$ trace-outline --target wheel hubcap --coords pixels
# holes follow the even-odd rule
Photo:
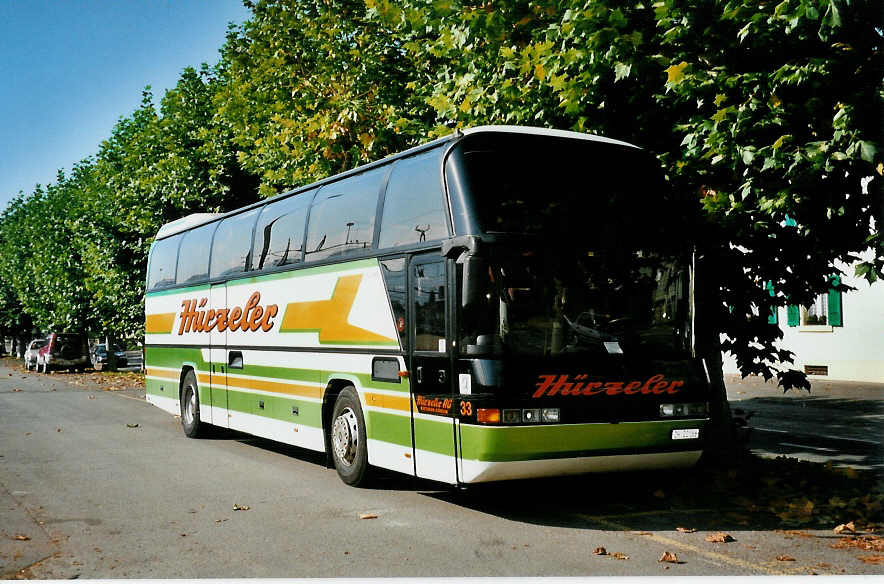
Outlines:
[[[196,393],[191,389],[187,390],[184,412],[185,422],[189,425],[193,423],[194,419],[194,415],[196,410]]]
[[[333,448],[337,458],[342,462],[348,466],[352,464],[356,458],[358,442],[358,427],[356,415],[350,408],[345,408],[334,421],[332,429],[332,438]]]

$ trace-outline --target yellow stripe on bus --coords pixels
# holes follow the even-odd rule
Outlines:
[[[228,387],[249,389],[289,395],[319,399],[322,394],[321,388],[317,386],[308,386],[276,381],[228,377],[226,383]],[[200,373],[198,377],[198,382],[210,384],[210,375],[206,373]]]
[[[363,276],[361,274],[338,277],[332,296],[329,300],[292,302],[288,303],[280,326],[280,332],[319,332],[319,343],[350,344],[380,343],[387,344],[395,344],[396,340],[350,324],[347,320],[356,298]]]
[[[411,412],[411,403],[409,397],[395,396],[365,392],[365,402],[369,406],[402,411]]]
[[[176,317],[176,313],[164,313],[150,314],[146,315],[145,328],[145,332],[148,334],[170,334],[172,331],[174,323]]]
[[[242,388],[317,399],[321,399],[323,391],[321,387],[315,386],[309,386],[277,381],[228,377],[227,386],[233,388]],[[368,406],[406,412],[411,412],[411,401],[409,397],[389,395],[369,392],[365,392],[365,399]],[[179,375],[175,372],[162,369],[146,368],[147,376],[179,381]],[[198,382],[207,386],[211,384],[211,374],[199,372],[197,376]]]
[[[145,370],[146,376],[151,377],[155,377],[177,381],[179,380],[179,373],[175,371],[169,371],[169,370],[147,367]]]

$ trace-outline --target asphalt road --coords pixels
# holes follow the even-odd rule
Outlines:
[[[501,484],[464,491],[392,475],[384,476],[373,489],[346,487],[319,455],[234,433],[207,440],[186,439],[177,419],[144,402],[138,391],[110,392],[70,385],[68,374],[33,375],[0,364],[0,577],[65,578],[504,576],[881,574],[882,567],[857,561],[856,554],[830,548],[832,532],[804,535],[745,526],[728,514],[727,504],[704,508],[687,501],[649,495],[666,479],[665,473],[597,476]],[[737,541],[711,544],[705,536],[724,529]],[[658,562],[666,551],[676,554],[680,563]],[[678,533],[676,526],[691,526],[696,533]],[[785,553],[795,561],[776,560]],[[602,546],[608,555],[592,553]]]
[[[873,469],[884,474],[884,384],[825,381],[817,380],[812,383],[811,391],[793,390],[784,393],[771,382],[766,383],[756,378],[741,379],[737,376],[726,376],[729,402],[733,411],[739,409],[748,414],[751,430],[749,446],[757,454],[764,456],[784,455],[814,462],[831,462],[837,466],[848,466],[859,469]]]

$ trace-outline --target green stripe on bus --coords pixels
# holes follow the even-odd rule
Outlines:
[[[366,413],[370,419],[367,423],[368,438],[411,448],[411,420],[408,416],[404,416],[374,411],[370,411]],[[452,419],[440,417],[438,420],[414,419],[414,427],[418,442],[417,447],[422,450],[453,456],[454,452]]]
[[[304,369],[273,366],[250,365],[245,364],[243,368],[228,370],[230,375],[241,375],[257,377],[268,380],[298,381],[320,383],[323,378],[333,377],[337,374],[344,376],[355,377],[363,388],[369,389],[380,389],[407,393],[409,389],[409,382],[407,378],[403,379],[401,383],[395,383],[372,380],[371,374],[339,371],[326,371],[314,369]],[[211,365],[203,360],[201,350],[194,348],[181,348],[149,346],[145,350],[145,361],[148,367],[164,367],[180,369],[183,362],[194,362],[199,369],[209,370]]]
[[[488,462],[497,462],[557,458],[572,454],[586,456],[588,451],[633,450],[672,446],[671,430],[683,428],[702,428],[705,422],[693,420],[659,421],[611,424],[582,424],[538,426],[494,427],[460,424],[462,455],[464,459]]]
[[[297,399],[249,393],[232,390],[227,390],[227,407],[229,411],[240,412],[288,422],[299,425],[321,428],[321,404]],[[213,395],[223,402],[221,391],[213,390]],[[292,414],[292,407],[298,408],[298,415]],[[264,409],[259,408],[259,401],[264,403]]]
[[[151,297],[149,298],[179,294],[189,294],[191,293],[209,289],[211,285],[205,284],[201,284],[199,285],[191,286],[150,292],[146,293],[146,297]]]

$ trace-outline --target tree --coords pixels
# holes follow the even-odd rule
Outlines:
[[[369,0],[370,16],[396,31],[398,43],[420,78],[408,85],[435,111],[435,124],[424,133],[436,136],[455,126],[506,123],[560,127],[597,133],[639,144],[658,154],[676,190],[693,195],[706,228],[697,227],[696,239],[709,257],[706,266],[720,290],[717,300],[707,306],[713,329],[726,335],[722,348],[735,354],[742,374],[776,375],[784,388],[808,385],[803,373],[778,366],[791,360],[792,354],[775,346],[782,333],[767,320],[771,306],[806,302],[827,289],[837,261],[850,263],[871,246],[875,257],[857,268],[871,282],[883,275],[884,247],[879,229],[884,220],[880,199],[882,164],[878,141],[882,91],[880,54],[882,30],[879,6],[875,2],[830,0],[765,3],[743,1],[635,3],[554,1],[472,3]],[[425,119],[425,112],[411,100],[413,120]],[[772,298],[763,283],[772,282],[777,295]]]
[[[261,176],[260,193],[265,197],[366,163],[416,143],[421,138],[421,121],[403,117],[410,99],[406,85],[412,75],[409,62],[401,60],[397,42],[383,22],[367,19],[365,4],[346,0],[322,2],[259,2],[251,6],[255,15],[238,30],[232,30],[222,53],[219,79],[223,82],[215,98],[217,122],[231,128],[239,162],[245,171]]]

